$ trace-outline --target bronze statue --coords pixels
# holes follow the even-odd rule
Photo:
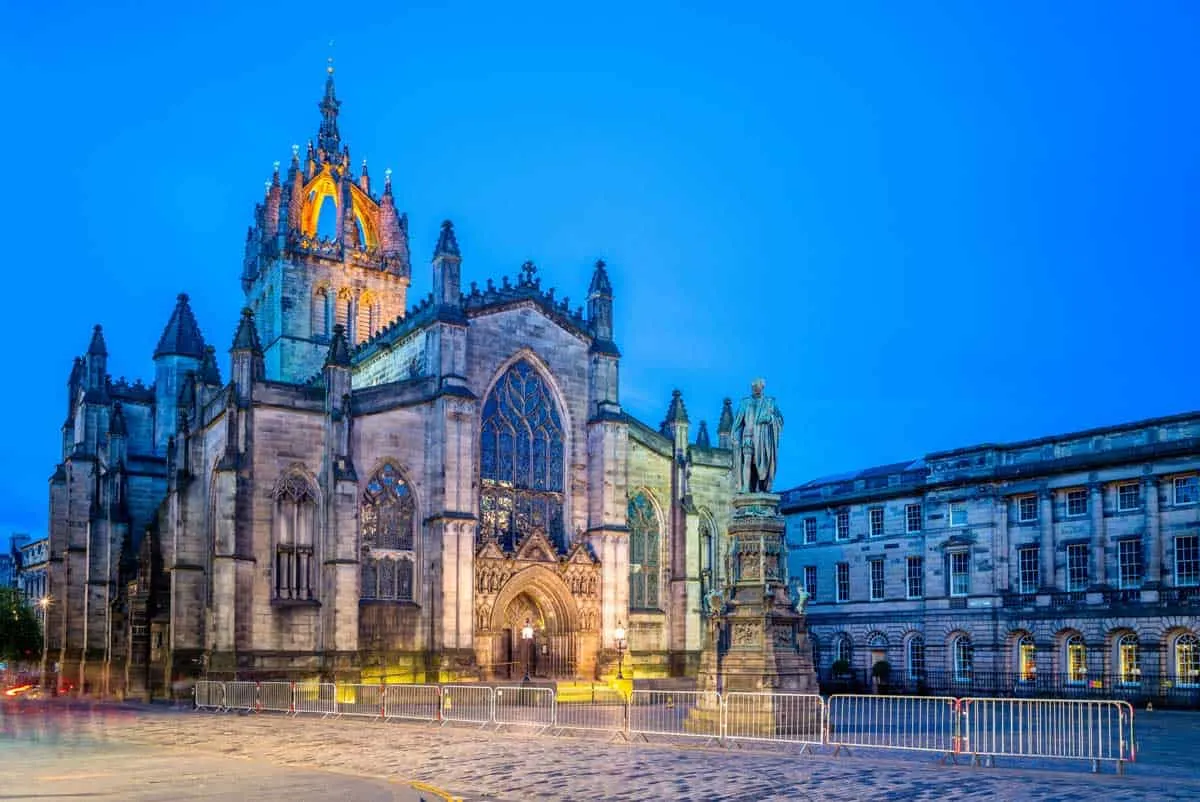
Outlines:
[[[734,456],[735,477],[738,493],[769,493],[777,470],[778,445],[783,425],[783,418],[773,397],[763,395],[765,380],[757,377],[751,384],[752,395],[742,399],[734,419],[731,433]]]

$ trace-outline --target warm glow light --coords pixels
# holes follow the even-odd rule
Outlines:
[[[625,639],[626,632],[623,626],[619,622],[614,632],[615,638],[619,641],[624,641]]]
[[[38,604],[41,608],[45,609],[49,606],[51,601],[49,596],[45,596],[38,600]]]

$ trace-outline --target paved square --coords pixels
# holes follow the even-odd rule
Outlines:
[[[955,799],[1054,800],[1103,798],[1107,801],[1200,798],[1200,771],[1194,759],[1200,716],[1182,713],[1138,714],[1139,762],[1128,767],[1126,776],[1116,776],[1111,765],[1095,776],[1082,763],[1064,767],[1003,760],[998,768],[940,765],[929,755],[799,755],[795,751],[690,747],[656,743],[612,744],[597,740],[362,720],[100,708],[72,711],[32,708],[4,716],[0,739],[0,798],[33,794],[63,794],[85,786],[91,798],[143,800],[190,799],[382,800],[419,798],[397,783],[422,780],[470,800],[762,800]]]

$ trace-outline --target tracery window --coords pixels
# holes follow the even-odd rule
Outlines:
[[[521,359],[509,368],[488,395],[483,408],[481,439],[481,487],[479,539],[495,539],[505,550],[512,550],[520,540],[536,529],[543,531],[550,540],[565,550],[566,546],[563,517],[564,473],[564,429],[558,409],[543,378],[527,360]]]
[[[638,493],[629,500],[627,514],[629,530],[630,590],[629,604],[631,609],[648,609],[657,608],[659,603],[660,533],[657,515],[651,503],[644,493]]]
[[[274,492],[275,503],[274,518],[275,538],[274,573],[274,598],[282,600],[314,600],[316,596],[315,588],[314,541],[317,505],[315,492],[306,478],[298,473],[289,473],[282,477]]]
[[[362,542],[360,598],[365,599],[412,601],[414,597],[414,499],[410,488],[394,465],[386,462],[370,479],[363,494],[360,506]]]

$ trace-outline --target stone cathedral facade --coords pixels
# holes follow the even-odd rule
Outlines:
[[[659,427],[639,422],[621,407],[613,288],[603,262],[595,263],[582,307],[543,288],[532,263],[515,277],[463,285],[463,258],[451,223],[442,224],[430,266],[433,292],[413,303],[407,296],[412,274],[408,217],[396,210],[389,170],[377,189],[363,164],[356,172],[338,129],[339,105],[329,70],[317,138],[274,172],[247,236],[241,282],[247,306],[235,328],[225,377],[184,296],[180,295],[155,351],[153,384],[111,379],[101,327],[70,373],[62,460],[50,482],[50,653],[62,681],[134,694],[157,693],[190,676],[391,680],[502,679],[530,667],[537,677],[597,678],[615,670],[617,626],[628,630],[628,656],[638,677],[693,674],[707,633],[701,623],[705,594],[725,580],[724,536],[731,492],[728,401],[713,445],[703,421],[694,431],[677,390]],[[532,645],[520,640],[527,622],[535,631]]]

